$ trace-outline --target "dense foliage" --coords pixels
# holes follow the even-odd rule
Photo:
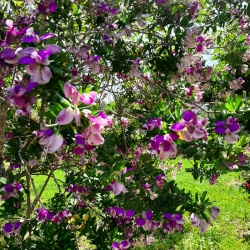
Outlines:
[[[250,7],[246,2],[231,0],[176,1],[172,0],[76,1],[61,0],[19,1],[3,1],[1,10],[0,45],[0,165],[7,170],[0,179],[2,231],[7,249],[79,249],[82,235],[86,236],[98,249],[126,249],[134,247],[138,238],[148,245],[152,242],[154,233],[171,234],[185,227],[184,213],[188,211],[193,226],[197,226],[204,233],[220,213],[220,209],[206,198],[207,192],[193,196],[188,190],[180,189],[175,182],[177,172],[181,171],[183,158],[189,159],[193,166],[190,170],[195,180],[209,181],[211,185],[215,184],[219,175],[238,168],[248,169],[250,110],[249,106],[250,44],[249,25]],[[46,204],[40,198],[49,180],[53,178],[58,188],[56,195]],[[48,175],[42,190],[37,191],[32,175]],[[62,184],[55,176],[55,170],[65,171],[65,178]],[[30,199],[33,192],[35,199]]]

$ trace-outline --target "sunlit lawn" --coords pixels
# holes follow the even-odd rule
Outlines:
[[[187,223],[185,223],[184,233],[175,233],[172,235],[168,235],[159,238],[147,249],[164,250],[170,249],[187,250],[250,250],[250,204],[248,201],[248,195],[244,193],[237,185],[237,180],[239,176],[239,172],[228,172],[227,174],[223,175],[218,178],[219,183],[211,186],[209,183],[205,182],[201,183],[198,181],[194,181],[191,173],[183,172],[178,173],[177,180],[178,185],[183,188],[189,190],[194,194],[196,191],[201,192],[207,189],[210,200],[215,202],[215,205],[221,208],[221,214],[215,222],[213,227],[209,226],[207,232],[203,234],[199,233],[198,228],[192,227],[189,221],[188,214],[186,217]],[[188,168],[192,166],[186,161],[184,161],[184,168]]]
[[[250,204],[248,201],[248,195],[242,192],[244,191],[238,187],[237,182],[239,176],[239,172],[229,172],[226,174],[219,177],[219,183],[211,186],[209,183],[205,182],[194,181],[192,175],[184,171],[191,166],[187,161],[184,161],[184,167],[182,171],[177,174],[177,184],[181,187],[191,191],[193,193],[208,190],[208,196],[221,210],[221,214],[215,222],[213,227],[209,226],[207,233],[201,234],[197,227],[192,227],[187,214],[185,218],[186,220],[183,233],[178,232],[171,235],[158,236],[153,244],[146,249],[165,250],[169,249],[184,250],[250,250]],[[41,197],[42,201],[46,201],[53,196],[58,189],[52,178],[51,178],[44,192]],[[46,179],[46,176],[34,176],[35,185],[38,191],[41,189]],[[56,171],[55,176],[60,180],[64,180],[64,173],[61,171]],[[136,248],[139,249],[145,249],[143,248]]]

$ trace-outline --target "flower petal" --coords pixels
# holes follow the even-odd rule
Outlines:
[[[102,134],[90,134],[90,135],[87,140],[88,145],[93,146],[95,146],[100,145],[104,143],[104,138],[100,135]]]
[[[238,139],[238,135],[237,135],[233,133],[229,133],[225,135],[225,140],[230,144],[234,144]]]
[[[68,109],[64,109],[60,111],[56,119],[56,123],[60,125],[65,125],[69,124],[73,121],[74,117],[74,113],[75,113],[71,107],[66,108]]]
[[[217,134],[225,134],[226,129],[225,128],[224,126],[220,125],[216,126],[218,125],[216,125],[215,129],[214,129]]]
[[[48,39],[54,36],[54,33],[49,33],[42,35],[40,38],[41,41],[47,39]]]
[[[28,65],[31,64],[35,64],[36,62],[37,61],[29,56],[24,56],[26,57],[21,57],[23,58],[19,59],[18,63],[20,64],[24,64]]]
[[[135,221],[138,226],[142,226],[145,225],[146,221],[146,220],[142,218],[138,218],[136,219],[135,220]]]
[[[185,127],[182,123],[177,122],[177,123],[174,124],[169,128],[176,132],[182,131]]]
[[[47,149],[48,153],[53,153],[59,149],[63,144],[63,140],[64,141],[62,136],[58,134],[55,134],[51,136],[48,144],[47,145]]]
[[[190,122],[193,118],[194,112],[191,110],[186,111],[183,115],[182,119],[183,119],[188,122]]]
[[[26,93],[27,93],[34,89],[38,84],[38,82],[33,82],[29,83],[26,89]]]

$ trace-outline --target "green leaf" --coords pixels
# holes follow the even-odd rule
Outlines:
[[[71,104],[68,100],[64,98],[57,92],[55,96],[55,98],[59,101],[62,106],[66,108],[70,106]]]
[[[249,68],[245,74],[245,78],[246,77],[250,74],[250,70]]]
[[[59,103],[54,103],[49,105],[50,113],[54,115],[55,116],[57,116],[59,113],[63,108]]]
[[[127,160],[121,160],[123,161],[116,162],[113,167],[114,171],[119,171],[123,170],[127,162]]]
[[[73,2],[72,7],[73,12],[75,15],[78,14],[78,8],[76,4],[74,3]]]
[[[3,177],[0,177],[0,183],[5,184],[7,183],[7,179]]]
[[[112,241],[116,236],[118,232],[118,228],[117,227],[115,228],[112,230],[111,229],[110,235]]]

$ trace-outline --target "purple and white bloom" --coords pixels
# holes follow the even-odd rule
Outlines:
[[[209,183],[212,185],[218,182],[217,178],[219,177],[218,174],[213,174],[210,176]]]
[[[35,32],[33,27],[31,27],[27,29],[25,34],[26,36],[22,38],[22,41],[27,43],[31,43],[31,42],[35,43],[39,43],[40,41],[48,39],[54,36],[54,34],[53,33],[49,33],[45,34],[40,37],[39,36],[36,32]]]
[[[227,165],[228,169],[233,170],[238,169],[238,165],[235,163],[231,162],[227,162]]]
[[[150,209],[149,211],[143,211],[142,214],[142,218],[139,218],[135,219],[135,223],[139,226],[144,227],[142,228],[146,231],[151,229],[152,227],[152,221],[153,213]]]
[[[208,222],[206,220],[202,219],[201,220],[199,226],[200,232],[203,233],[207,231],[208,226]]]
[[[193,213],[192,213],[190,217],[191,222],[193,226],[198,226],[199,225],[201,220],[197,214]]]
[[[51,221],[52,217],[53,219],[54,214],[46,209],[47,208],[41,207],[36,210],[37,214],[38,220],[42,222],[47,221]]]
[[[24,79],[20,85],[19,82],[16,82],[16,85],[7,89],[11,93],[8,96],[8,98],[11,104],[16,107],[20,108],[21,111],[20,111],[22,115],[26,115],[30,113],[31,109],[31,106],[34,102],[34,97],[27,94],[29,92],[35,88],[38,84],[39,83],[34,82],[28,83],[28,79]]]
[[[60,225],[62,222],[64,218],[69,219],[71,215],[68,210],[63,210],[65,211],[61,211],[59,212],[51,218],[51,221],[58,225]]]
[[[5,23],[8,27],[9,29],[6,33],[5,41],[3,42],[2,46],[7,47],[10,45],[14,44],[18,44],[20,41],[20,37],[26,32],[27,28],[28,27],[23,28],[20,30],[17,29],[17,27],[15,27],[13,21],[9,19],[7,19]]]
[[[246,81],[241,77],[238,78],[233,80],[228,83],[230,88],[231,89],[238,90],[243,88],[242,84]]]
[[[220,209],[218,207],[214,206],[211,208],[210,214],[211,218],[211,219],[216,220],[216,218],[220,213]]]
[[[125,240],[122,241],[118,243],[119,242],[113,242],[112,245],[112,250],[122,250],[127,249],[131,246],[130,245],[129,241]]]
[[[10,48],[5,48],[4,50],[0,52],[0,58],[4,59],[5,62],[9,64],[16,64],[18,61],[22,56],[21,52],[22,52],[23,49],[21,48],[14,49]]]
[[[156,185],[161,188],[164,186],[165,179],[166,177],[164,173],[161,174],[156,176],[155,181],[156,179]]]
[[[61,110],[58,115],[56,119],[56,123],[60,125],[66,125],[71,123],[75,117],[75,111],[70,107],[67,108],[62,110]]]
[[[182,225],[184,222],[184,221],[181,214],[176,214],[164,213],[164,218],[168,219],[169,227],[168,225],[167,232],[168,230],[168,229],[172,228],[174,229],[169,231],[171,232],[174,231],[175,228],[177,231],[181,231],[182,229]]]
[[[225,139],[229,144],[233,144],[234,143],[238,140],[238,135],[235,133],[238,133],[240,130],[240,125],[237,121],[237,118],[230,117],[225,121],[219,121],[215,123],[215,129],[214,129],[217,134],[223,134],[225,135]]]
[[[15,164],[11,163],[8,168],[8,170],[12,171],[21,167],[21,164],[19,163]]]
[[[66,98],[70,98],[72,100],[72,104],[73,108],[71,107],[61,110],[56,119],[56,123],[60,124],[61,125],[65,125],[69,124],[73,121],[74,117],[76,121],[76,125],[79,126],[81,125],[81,116],[80,111],[77,106],[78,106],[79,102],[81,102],[85,104],[86,105],[90,105],[95,104],[95,101],[97,94],[96,92],[92,91],[86,94],[85,93],[80,95],[77,89],[68,82],[66,82],[64,86],[64,94]]]
[[[11,236],[15,236],[14,235],[20,228],[22,224],[22,222],[15,222],[14,224],[9,222],[10,223],[6,223],[3,227],[3,232],[5,235],[10,234]]]
[[[134,60],[129,60],[127,61],[134,63],[131,65],[131,69],[129,73],[130,78],[139,77],[141,77],[142,73],[142,72],[139,71],[138,68],[141,63],[141,58],[137,57],[139,58],[137,58]]]
[[[172,157],[176,157],[177,151],[177,147],[175,143],[174,142],[178,137],[178,135],[172,133],[170,134],[162,135],[158,135],[154,137],[150,140],[150,144],[152,149],[152,154],[157,154],[160,160],[165,161],[167,158]]]
[[[127,127],[129,123],[129,119],[124,117],[121,117],[121,124],[123,127]]]
[[[48,57],[52,54],[52,50],[43,50],[39,51],[38,49],[30,47],[23,49],[21,53],[22,53],[23,57],[19,59],[18,63],[21,64],[27,65],[26,68],[26,73],[30,75],[31,76],[30,81],[33,82],[37,82],[40,84],[45,84],[49,82],[52,76],[52,74],[49,67],[47,66],[51,63],[48,59]]]
[[[92,91],[88,93],[82,93],[84,94],[80,95],[79,101],[85,104],[86,105],[94,105],[96,104],[95,101],[97,94],[97,92],[93,91]]]
[[[244,166],[246,164],[248,157],[247,155],[243,153],[239,153],[237,157],[239,162],[239,165]]]
[[[193,226],[199,226],[200,232],[202,233],[206,232],[208,226],[208,222],[205,220],[201,218],[196,214],[192,213],[190,217],[191,221]]]
[[[97,116],[90,116],[88,117],[91,122],[91,124],[83,131],[82,135],[79,135],[77,139],[78,140],[78,144],[77,148],[73,151],[77,154],[82,154],[84,151],[84,149],[88,150],[92,150],[93,148],[94,147],[100,145],[104,143],[104,139],[101,134],[104,130],[104,127],[112,124],[112,116],[107,116],[104,112],[100,112]]]
[[[173,131],[178,132],[180,133],[184,141],[188,142],[202,138],[203,138],[205,141],[207,137],[207,133],[204,128],[208,121],[207,117],[199,121],[194,110],[187,110],[183,115],[181,121],[174,124],[169,128],[173,130]]]
[[[75,184],[70,184],[66,189],[65,191],[70,193],[74,193],[73,194],[76,198],[80,196],[81,194],[88,195],[90,192],[90,187],[87,185],[81,186],[77,183],[73,183]]]
[[[106,212],[110,213],[113,218],[115,219],[115,223],[118,225],[122,225],[130,223],[132,218],[134,217],[135,213],[135,211],[133,210],[124,210],[124,208],[120,207],[109,207],[111,208],[106,208],[105,211]],[[129,233],[129,234],[133,233],[133,231]]]
[[[1,192],[2,190],[2,195],[1,199],[4,200],[6,200],[12,197],[16,198],[20,197],[18,195],[19,190],[20,192],[22,188],[22,185],[21,184],[17,182],[14,182],[10,184],[7,184],[0,189]]]
[[[44,146],[48,153],[53,153],[58,150],[63,146],[64,141],[63,137],[59,134],[53,134],[53,131],[47,128],[43,128],[45,129],[42,129],[36,133],[37,137],[41,137],[40,141],[39,139],[39,144],[43,146]]]
[[[124,193],[124,194],[128,192],[128,191],[124,185],[125,184],[116,182],[116,180],[114,181],[110,184],[113,190],[113,192],[115,196],[121,194],[119,193]]]
[[[56,11],[57,7],[57,5],[54,0],[41,0],[39,4],[38,5],[38,11],[43,14],[47,14],[48,15]]]
[[[158,117],[160,118],[154,119],[155,118],[150,118],[147,123],[143,125],[143,128],[145,128],[150,131],[154,129],[155,128],[159,128],[161,130],[163,127],[162,118]]]

